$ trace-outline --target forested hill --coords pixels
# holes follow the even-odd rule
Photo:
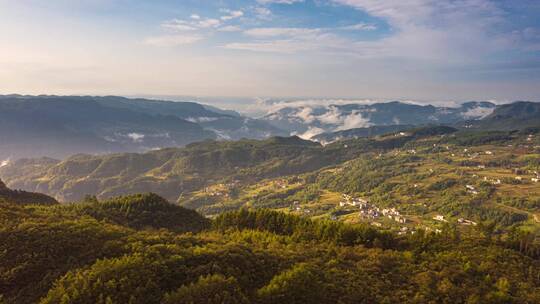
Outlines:
[[[22,205],[29,204],[38,204],[53,205],[59,203],[55,199],[49,196],[40,193],[36,193],[24,191],[18,191],[9,189],[1,179],[0,181],[0,201],[7,201]]]
[[[136,304],[181,303],[269,303],[536,303],[540,302],[539,248],[531,244],[528,234],[514,234],[502,239],[495,238],[489,226],[481,226],[469,231],[460,231],[449,225],[438,234],[421,231],[413,235],[398,235],[365,225],[351,225],[333,221],[313,220],[268,210],[251,211],[243,210],[223,214],[214,220],[206,220],[196,213],[170,204],[152,193],[111,199],[101,202],[90,196],[78,205],[56,206],[22,206],[16,203],[3,202],[0,211],[0,302],[8,304],[23,303],[131,303]]]
[[[58,163],[49,159],[22,159],[0,168],[0,175],[12,187],[47,193],[62,201],[76,201],[82,199],[87,193],[103,198],[117,195],[153,191],[175,202],[182,193],[190,192],[220,181],[227,182],[251,182],[266,178],[297,174],[316,170],[329,165],[333,165],[354,158],[360,153],[368,151],[382,151],[400,146],[413,138],[409,136],[371,140],[358,140],[346,149],[338,145],[322,146],[316,143],[295,137],[275,137],[263,141],[251,140],[242,140],[234,142],[207,141],[188,145],[184,148],[169,148],[141,154],[116,154],[95,156],[87,155],[76,155]]]
[[[332,132],[318,134],[310,139],[323,143],[330,143],[339,140],[343,140],[362,137],[372,137],[376,136],[390,133],[395,132],[400,132],[415,128],[415,126],[411,125],[391,125],[387,126],[376,126],[361,128],[355,128],[351,129]]]
[[[481,120],[464,122],[458,125],[470,128],[485,130],[516,130],[534,127],[540,127],[540,103],[534,102],[519,101],[514,103],[501,105],[495,108],[492,113]]]

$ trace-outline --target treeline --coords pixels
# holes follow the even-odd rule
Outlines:
[[[210,225],[210,221],[199,214],[195,211],[177,205],[173,205],[163,198],[153,193],[147,193],[117,197],[100,202],[94,197],[86,197],[82,203],[56,207],[59,213],[70,214],[76,216],[89,216],[99,221],[106,221],[111,223],[136,229],[151,228],[159,229],[164,228],[180,233],[189,231],[194,232],[200,231],[206,228]]]
[[[458,133],[455,137],[448,137],[446,142],[463,146],[473,146],[498,143],[509,141],[511,141],[516,133],[515,131],[463,131]]]
[[[337,245],[344,246],[348,246],[363,245],[367,247],[375,247],[387,249],[396,248],[399,243],[392,233],[380,231],[367,225],[349,225],[341,222],[320,220],[316,221],[298,216],[286,214],[282,212],[273,211],[268,209],[259,209],[254,211],[250,211],[246,209],[240,209],[242,210],[220,214],[213,222],[213,227],[221,231],[226,231],[229,229],[238,229],[242,230],[246,229],[266,231],[276,234],[289,236],[299,241],[331,242]]]

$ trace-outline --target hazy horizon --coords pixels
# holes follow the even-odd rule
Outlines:
[[[536,100],[497,100],[489,99],[467,100],[421,100],[411,99],[373,98],[335,97],[312,97],[308,96],[262,97],[236,96],[231,97],[221,96],[158,95],[139,94],[131,95],[121,95],[109,94],[111,95],[73,94],[66,95],[58,94],[29,94],[12,93],[8,94],[0,94],[0,96],[18,95],[23,96],[90,96],[95,97],[116,96],[134,99],[138,98],[162,101],[185,102],[193,102],[218,108],[224,110],[231,110],[250,117],[260,117],[286,106],[298,106],[307,105],[315,107],[350,104],[369,104],[395,102],[423,105],[430,105],[454,108],[468,102],[490,102],[498,105],[511,103],[521,101],[540,102]]]

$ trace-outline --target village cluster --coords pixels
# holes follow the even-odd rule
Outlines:
[[[406,218],[395,208],[382,208],[370,203],[366,199],[358,198],[354,198],[351,196],[346,194],[342,194],[342,199],[339,204],[341,208],[348,206],[359,207],[360,215],[363,218],[372,220],[385,217],[398,223],[403,224],[408,222]],[[457,224],[468,226],[477,226],[476,222],[462,218],[457,219]],[[432,220],[443,222],[449,222],[443,215],[435,215]],[[400,227],[400,234],[414,233],[414,230],[411,230],[407,227]],[[466,188],[470,191],[476,191],[471,185]],[[377,222],[373,222],[372,224],[376,226],[383,226]],[[439,232],[438,229],[434,231]]]
[[[233,181],[229,183],[222,183],[209,187],[205,187],[203,190],[206,195],[213,197],[220,197],[229,198],[231,189],[235,188],[236,187],[240,184],[240,181],[236,180]]]
[[[388,208],[382,209],[377,206],[370,204],[367,200],[360,198],[354,198],[351,196],[346,194],[342,194],[342,201],[339,202],[340,207],[351,206],[358,207],[360,211],[360,216],[364,218],[375,219],[381,217],[386,217],[399,223],[406,223],[407,219],[401,215],[399,211],[394,208]]]

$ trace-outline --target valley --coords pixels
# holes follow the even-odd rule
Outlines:
[[[357,223],[365,222],[388,230],[413,232],[419,229],[438,230],[447,223],[467,227],[468,223],[495,222],[500,234],[517,227],[539,233],[540,199],[540,134],[535,128],[518,132],[498,131],[460,131],[447,127],[425,127],[380,136],[339,141],[325,146],[298,138],[272,138],[264,141],[244,140],[236,142],[207,142],[192,144],[184,148],[167,149],[141,154],[118,154],[102,156],[77,155],[62,161],[22,159],[0,169],[0,174],[10,187],[46,193],[63,202],[78,202],[88,195],[96,195],[98,199],[106,199],[120,195],[153,192],[185,207],[196,210],[207,216],[214,217],[224,212],[247,208],[252,209],[269,208],[307,217]],[[382,210],[396,210],[397,219]],[[358,199],[366,203],[357,205]]]
[[[10,159],[0,166],[0,255],[0,303],[207,303],[211,293],[211,303],[337,303],[382,303],[534,303],[540,301],[540,278],[538,274],[540,251],[540,128],[533,126],[538,118],[517,102],[515,111],[497,108],[480,120],[454,125],[390,125],[323,134],[317,142],[294,136],[273,136],[263,139],[218,140],[214,137],[185,145],[135,153],[77,154],[61,159],[47,157]],[[508,131],[508,122],[523,121]]]

